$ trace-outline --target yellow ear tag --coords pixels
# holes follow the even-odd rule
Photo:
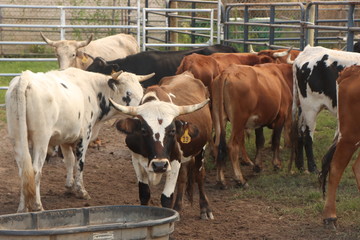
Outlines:
[[[86,63],[88,60],[89,59],[85,56],[83,56],[82,61],[84,63]]]
[[[187,144],[191,142],[191,138],[188,132],[188,130],[187,128],[182,136],[181,135],[180,141],[185,144]]]

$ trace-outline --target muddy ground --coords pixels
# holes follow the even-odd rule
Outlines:
[[[215,187],[215,170],[207,169],[206,190],[215,216],[215,220],[199,220],[198,196],[196,191],[193,206],[186,200],[181,216],[181,220],[175,224],[175,230],[170,239],[176,240],[201,239],[208,240],[235,239],[302,239],[307,240],[316,239],[360,239],[360,234],[355,232],[353,226],[340,225],[337,231],[326,229],[322,224],[320,214],[317,218],[311,217],[306,219],[293,215],[282,215],[278,210],[279,206],[270,205],[258,199],[239,200],[235,196],[230,169],[227,178],[230,188],[226,190],[220,190]],[[129,151],[124,144],[124,135],[118,132],[108,122],[99,135],[104,144],[98,149],[92,148],[88,150],[85,166],[84,180],[86,188],[91,196],[90,200],[78,199],[71,195],[66,195],[64,186],[66,176],[65,167],[60,158],[54,158],[44,165],[41,183],[41,194],[44,208],[48,210],[53,209],[72,208],[103,205],[139,205],[137,182],[131,162]],[[0,214],[16,213],[19,199],[19,181],[16,163],[13,157],[12,148],[8,139],[6,127],[3,123],[0,127]],[[159,197],[162,189],[158,187],[153,190],[151,205],[160,206]],[[246,176],[251,182],[251,173]]]

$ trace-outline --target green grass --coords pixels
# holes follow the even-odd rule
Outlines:
[[[0,73],[21,73],[21,72],[26,70],[30,70],[34,72],[45,72],[53,69],[57,69],[58,67],[58,63],[56,62],[0,62]],[[12,77],[0,77],[0,86],[8,86],[10,81],[11,81]],[[4,104],[5,102],[4,98],[5,96],[5,90],[0,90],[0,104]],[[0,116],[0,121],[1,119],[1,114]]]

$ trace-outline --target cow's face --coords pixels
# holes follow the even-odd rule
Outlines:
[[[76,62],[78,53],[78,49],[86,46],[90,43],[92,39],[92,35],[85,41],[63,40],[57,41],[53,41],[47,38],[41,33],[40,33],[42,38],[46,42],[51,46],[55,48],[55,53],[58,60],[59,66],[61,70],[71,67],[77,67],[79,68],[81,66],[77,66]]]
[[[183,106],[181,107],[171,103],[156,100],[154,101],[147,102],[137,107],[124,107],[113,102],[115,108],[125,113],[138,116],[138,119],[130,119],[120,120],[117,124],[117,128],[118,130],[127,134],[127,145],[131,150],[148,158],[148,162],[143,166],[148,173],[163,173],[171,170],[170,160],[175,158],[175,159],[179,160],[180,149],[177,145],[177,139],[181,138],[185,131],[188,137],[194,134],[197,134],[197,129],[188,127],[188,131],[184,130],[186,125],[174,120],[179,115],[195,111],[203,107],[208,101],[188,106]]]
[[[106,74],[110,74],[117,69],[117,65],[115,64],[108,64],[104,59],[100,57],[96,57],[93,61],[86,69],[88,71],[92,72],[96,72]]]
[[[183,142],[190,141],[191,138],[195,138],[198,134],[198,128],[190,123],[172,119],[171,123],[160,119],[155,121],[148,119],[153,123],[151,124],[141,117],[137,119],[129,118],[119,120],[116,125],[116,128],[120,131],[127,134],[126,143],[129,148],[134,152],[139,154],[148,159],[148,161],[141,163],[148,175],[155,174],[160,174],[171,171],[171,161],[180,161],[180,149],[177,142],[178,140]]]

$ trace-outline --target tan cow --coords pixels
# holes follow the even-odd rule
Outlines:
[[[94,57],[101,57],[108,61],[116,59],[125,57],[139,52],[139,46],[136,40],[132,35],[124,34],[119,34],[99,39],[92,41],[92,34],[88,39],[84,41],[67,40],[53,41],[49,39],[42,33],[40,33],[41,36],[46,43],[55,48],[55,52],[58,59],[59,67],[61,69],[65,69],[69,67],[74,67],[79,68],[84,70],[93,62],[92,59]]]
[[[264,145],[263,128],[266,126],[273,129],[272,143],[273,157],[273,164],[275,169],[281,168],[281,162],[279,156],[279,149],[281,133],[286,119],[291,115],[292,97],[291,86],[292,88],[292,66],[288,64],[283,64],[269,63],[252,66],[238,65],[232,65],[221,73],[213,82],[212,91],[212,118],[216,136],[214,154],[217,160],[217,180],[220,187],[226,187],[223,170],[224,166],[224,161],[227,151],[232,164],[235,176],[235,180],[239,186],[248,186],[242,175],[238,161],[240,149],[243,157],[246,161],[251,162],[246,152],[244,144],[244,131],[247,129],[255,129],[256,135],[256,153],[254,170],[260,171],[262,167],[262,161],[259,154]],[[232,125],[232,129],[228,147],[226,147],[226,125],[227,119]]]

